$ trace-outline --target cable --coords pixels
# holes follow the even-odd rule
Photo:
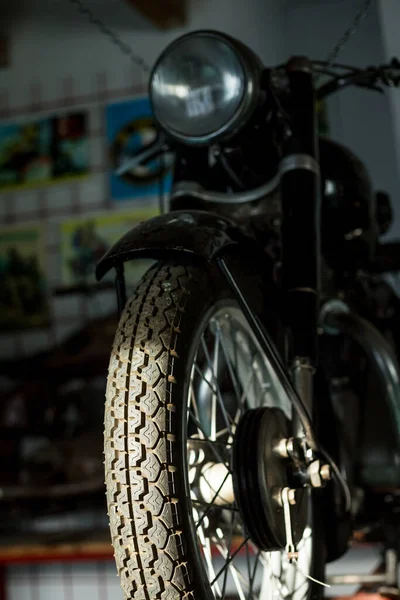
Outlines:
[[[349,26],[344,33],[332,50],[328,57],[326,61],[327,65],[327,68],[329,68],[333,65],[334,61],[357,30],[360,24],[366,16],[374,0],[364,0],[359,10]]]
[[[79,13],[84,16],[106,36],[109,38],[112,43],[120,49],[122,53],[129,57],[134,64],[142,69],[145,73],[149,73],[151,70],[150,68],[142,57],[134,53],[131,47],[120,39],[115,33],[98,18],[94,14],[90,9],[85,6],[82,0],[66,0],[71,4],[76,7]]]
[[[222,150],[218,153],[217,158],[218,160],[233,184],[241,190],[245,190],[245,187],[239,176],[235,172],[231,166],[226,156]]]

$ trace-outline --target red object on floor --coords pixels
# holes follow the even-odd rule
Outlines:
[[[363,591],[355,594],[351,596],[344,596],[334,597],[329,600],[382,600],[386,597],[385,596],[375,592],[368,593],[368,592]]]
[[[6,571],[6,567],[0,565],[0,600],[7,600],[7,590]]]

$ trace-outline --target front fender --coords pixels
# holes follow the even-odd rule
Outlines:
[[[186,254],[208,261],[213,259],[225,249],[240,244],[242,253],[247,253],[251,257],[264,255],[261,248],[254,239],[244,233],[238,226],[228,219],[207,211],[189,210],[179,210],[155,217],[141,223],[126,234],[110,248],[96,266],[96,277],[99,281],[110,269],[132,259],[142,257],[158,259],[175,254]]]

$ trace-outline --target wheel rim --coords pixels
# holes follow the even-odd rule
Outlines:
[[[192,509],[192,523],[197,536],[200,558],[214,597],[219,600],[234,597],[241,599],[272,600],[276,598],[289,598],[293,600],[302,600],[307,597],[312,560],[313,539],[310,521],[298,546],[299,556],[297,564],[290,564],[284,551],[262,552],[248,539],[233,493],[231,455],[236,426],[243,412],[250,408],[265,407],[278,408],[291,420],[291,405],[276,375],[262,352],[243,315],[237,307],[230,306],[221,308],[215,307],[209,312],[200,329],[200,336],[196,344],[188,391],[187,414],[188,480]]]

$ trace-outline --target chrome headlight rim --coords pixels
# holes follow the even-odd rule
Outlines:
[[[193,146],[207,146],[215,141],[226,140],[234,136],[248,121],[252,115],[258,103],[260,95],[260,83],[263,66],[259,59],[246,45],[226,34],[211,30],[198,30],[179,37],[168,46],[156,61],[151,73],[149,83],[149,95],[154,117],[158,125],[165,133],[169,137],[178,142]],[[157,104],[154,100],[153,87],[154,77],[165,58],[169,53],[188,39],[194,37],[206,37],[219,40],[229,46],[234,53],[242,70],[244,82],[243,90],[239,104],[233,115],[219,128],[206,134],[200,135],[186,135],[171,127],[165,126],[157,113]]]

